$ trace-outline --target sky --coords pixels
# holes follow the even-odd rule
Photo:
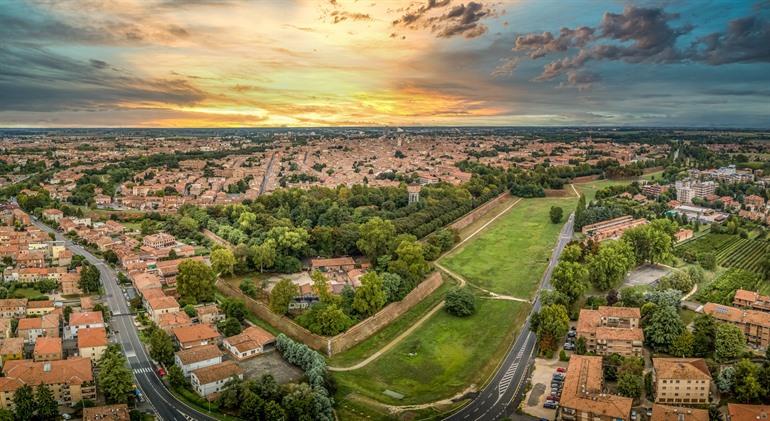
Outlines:
[[[746,127],[770,128],[770,0],[703,0],[627,1],[573,0],[408,0],[11,0],[0,2],[0,127],[233,127],[561,125]]]

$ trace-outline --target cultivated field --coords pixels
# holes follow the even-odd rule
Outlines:
[[[524,199],[459,249],[441,260],[447,268],[465,278],[469,283],[499,294],[509,295],[526,299],[532,298],[546,266],[563,224],[552,224],[549,218],[550,206],[561,206],[564,210],[565,219],[577,204],[577,198],[571,198],[548,198]]]
[[[525,303],[503,300],[478,299],[478,313],[466,318],[458,318],[441,310],[396,347],[363,368],[354,371],[334,373],[344,395],[352,391],[386,403],[398,405],[430,402],[448,398],[464,390],[471,384],[480,385],[491,373],[522,325],[531,307]],[[405,395],[401,401],[383,394],[386,389]]]
[[[760,262],[767,249],[767,242],[761,240],[745,239],[736,235],[724,234],[708,234],[696,239],[688,242],[680,246],[680,249],[692,252],[696,255],[703,252],[712,252],[716,254],[718,264],[725,267],[738,268],[758,272],[760,268]]]

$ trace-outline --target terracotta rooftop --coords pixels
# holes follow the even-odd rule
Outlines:
[[[0,356],[6,355],[19,354],[23,352],[24,344],[24,338],[17,337],[13,338],[7,338],[3,340],[0,346]]]
[[[156,297],[148,298],[147,302],[151,309],[156,310],[168,309],[173,308],[178,308],[179,304],[175,298],[169,296],[165,296],[160,297]]]
[[[54,307],[54,302],[51,300],[42,300],[40,301],[28,301],[27,306],[28,309],[38,309],[43,308]]]
[[[642,328],[624,328],[602,327],[597,327],[595,330],[596,338],[599,339],[627,340],[632,341],[644,341],[644,336]]]
[[[632,406],[633,400],[629,398],[606,394],[602,391],[603,381],[602,356],[586,356],[572,355],[569,362],[560,403],[564,407],[603,416],[620,419],[628,419]]]
[[[220,336],[218,332],[210,326],[205,324],[195,324],[189,326],[179,327],[172,329],[172,332],[180,343],[184,343],[218,338]]]
[[[622,307],[600,306],[597,311],[604,317],[633,318],[639,319],[641,316],[639,308],[633,307]]]
[[[236,363],[228,360],[221,363],[195,370],[192,373],[197,377],[201,384],[206,384],[221,380],[227,379],[244,373],[243,369]]]
[[[103,323],[103,316],[101,312],[91,311],[87,311],[83,312],[74,312],[70,315],[69,326],[75,326],[82,325]]]
[[[226,341],[241,352],[252,349],[264,346],[264,345],[275,341],[275,336],[261,328],[256,326],[251,326],[239,334],[226,338]]]
[[[109,344],[107,336],[106,329],[102,327],[90,328],[79,329],[78,334],[78,349],[106,346]]]
[[[728,403],[729,421],[761,421],[770,419],[770,405],[756,405],[742,404]]]
[[[112,405],[84,408],[83,411],[83,421],[100,421],[104,420],[111,421],[126,421],[130,420],[129,410],[127,404],[116,404]]]
[[[176,352],[176,355],[180,360],[185,365],[207,360],[223,355],[223,353],[216,345],[210,344]]]
[[[703,313],[710,314],[719,320],[737,323],[748,323],[766,327],[770,327],[770,313],[761,311],[748,309],[744,310],[739,308],[712,303],[708,303],[703,306]]]
[[[36,339],[34,349],[34,355],[41,355],[52,354],[56,353],[61,354],[63,350],[62,346],[62,342],[61,338],[57,337],[40,337]]]
[[[11,360],[4,363],[3,371],[7,378],[14,378],[18,379],[25,384],[36,386],[42,383],[47,385],[60,384],[80,384],[93,381],[93,374],[90,358],[71,358],[66,360],[51,361],[45,362],[36,362],[29,360]],[[15,389],[0,389],[3,391],[14,391]],[[7,384],[0,387],[8,386]]]
[[[700,358],[653,358],[653,364],[656,378],[667,379],[694,380],[710,380],[711,376],[704,359]]]
[[[708,410],[693,408],[666,406],[668,405],[653,404],[651,421],[709,421],[709,417]]]
[[[321,258],[311,259],[311,265],[314,267],[345,266],[350,265],[355,265],[355,261],[350,257],[340,257],[336,258]]]

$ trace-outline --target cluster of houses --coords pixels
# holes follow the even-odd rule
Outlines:
[[[770,344],[770,297],[761,295],[756,292],[739,289],[735,294],[732,307],[714,303],[708,303],[703,306],[702,311],[713,316],[717,320],[733,324],[739,327],[743,332],[749,346],[759,349],[766,349]]]

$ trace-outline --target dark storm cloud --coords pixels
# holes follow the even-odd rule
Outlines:
[[[394,27],[402,27],[412,29],[427,28],[439,38],[449,38],[455,36],[462,36],[468,38],[473,38],[485,34],[489,28],[480,22],[482,19],[497,15],[493,8],[485,7],[483,3],[473,1],[454,6],[445,13],[438,15],[428,16],[428,11],[444,8],[449,5],[450,0],[431,0],[415,9],[408,12],[392,23]],[[395,33],[390,36],[396,37]]]
[[[83,110],[94,110],[106,108],[116,108],[127,103],[159,103],[183,105],[191,105],[203,99],[204,94],[190,85],[186,80],[180,78],[164,79],[142,79],[120,73],[108,68],[109,64],[103,61],[94,59],[83,62],[52,53],[45,49],[36,47],[0,46],[0,89],[3,93],[0,97],[0,111],[20,111]]]
[[[564,53],[577,48],[577,53],[553,61],[544,65],[543,70],[536,80],[549,80],[566,75],[566,83],[571,84],[576,81],[581,69],[590,61],[616,61],[628,63],[678,63],[697,62],[715,65],[733,63],[770,62],[770,21],[759,16],[744,17],[730,21],[725,32],[717,32],[699,38],[687,48],[678,48],[677,43],[683,35],[689,34],[694,27],[688,24],[675,25],[671,22],[681,19],[678,14],[665,12],[662,8],[642,8],[628,5],[621,13],[605,13],[597,27],[562,28],[558,36],[549,32],[525,34],[517,37],[512,51],[525,52],[530,58],[535,59],[556,53]]]

